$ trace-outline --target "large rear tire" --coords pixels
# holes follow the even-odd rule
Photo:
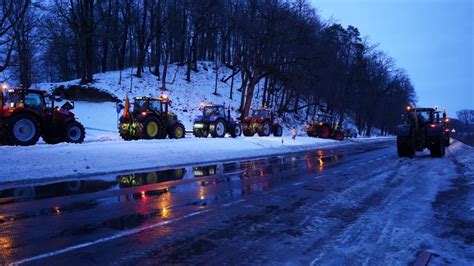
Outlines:
[[[397,152],[400,158],[401,157],[410,157],[414,156],[415,152],[414,144],[410,137],[397,137]]]
[[[255,135],[255,132],[252,126],[248,123],[244,123],[243,125],[242,123],[242,131],[243,135],[247,137],[251,137]]]
[[[76,121],[73,121],[66,126],[64,133],[64,140],[69,143],[72,143],[79,144],[83,142],[85,138],[85,130],[82,124]]]
[[[445,145],[444,140],[440,138],[439,140],[435,141],[434,145],[431,147],[430,148],[430,156],[433,157],[443,157],[445,153]]]
[[[164,138],[166,138],[167,133],[163,124],[158,118],[152,116],[147,118],[146,118],[143,124],[143,129],[142,138],[145,139],[156,139],[163,138],[163,134],[164,134]]]
[[[224,121],[222,120],[218,120],[213,123],[212,123],[210,127],[211,135],[214,138],[221,138],[225,137],[226,130],[226,126]]]
[[[40,124],[38,120],[33,116],[29,114],[19,114],[12,118],[13,119],[9,122],[8,135],[8,142],[10,145],[27,146],[33,145],[37,143],[40,137]]]
[[[280,125],[276,124],[278,125],[274,125],[273,134],[276,137],[281,137],[283,133],[283,129]]]

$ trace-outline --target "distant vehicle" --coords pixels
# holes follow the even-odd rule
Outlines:
[[[265,108],[260,108],[258,109],[252,109],[250,115],[241,119],[242,131],[245,136],[254,136],[256,132],[260,137],[267,136],[272,134],[276,137],[282,136],[283,130],[282,126],[276,122],[274,113],[270,110]]]
[[[26,146],[36,144],[41,136],[46,143],[51,144],[56,144],[61,142],[78,143],[82,143],[85,137],[85,130],[82,124],[77,121],[75,116],[70,110],[74,109],[74,103],[67,102],[60,107],[55,107],[55,101],[61,100],[60,98],[52,95],[47,96],[46,91],[21,88],[9,88],[5,85],[2,85],[0,93],[0,143],[8,145],[15,145]],[[51,101],[50,107],[48,107],[46,101],[47,99]]]
[[[170,101],[168,97],[165,95],[157,98],[153,97],[134,97],[133,109],[130,113],[130,107],[127,98],[124,110],[119,122],[119,131],[120,135],[124,140],[149,139],[165,139],[167,136],[171,139],[179,139],[185,137],[185,129],[183,124],[177,117],[176,115],[169,111]]]
[[[416,151],[422,151],[426,148],[429,149],[432,157],[442,157],[445,153],[446,135],[445,130],[447,127],[444,120],[440,120],[440,112],[434,108],[413,108],[407,105],[406,114],[403,115],[403,124],[397,126],[397,152],[400,157],[409,157],[414,156]]]
[[[214,138],[223,138],[227,132],[234,138],[241,135],[241,128],[239,123],[230,116],[230,109],[227,109],[227,115],[226,112],[226,108],[222,105],[206,104],[202,104],[200,108],[203,113],[197,117],[194,121],[193,128],[193,132],[194,136],[199,137],[208,137],[209,133]]]
[[[331,115],[323,114],[319,114],[316,118],[309,122],[309,124],[302,129],[306,131],[308,136],[313,137],[325,138],[325,139],[329,138],[341,141],[344,140],[345,135],[338,126],[336,122],[336,117]]]

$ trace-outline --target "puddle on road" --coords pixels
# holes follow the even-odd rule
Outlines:
[[[327,156],[321,151],[316,152],[310,152],[296,156],[278,156],[265,159],[261,159],[232,163],[188,167],[155,171],[133,173],[117,176],[115,180],[105,179],[81,179],[65,181],[47,184],[42,184],[27,186],[22,186],[0,190],[0,205],[10,204],[16,202],[77,195],[112,190],[116,190],[170,182],[170,186],[173,186],[173,181],[186,180],[214,176],[214,179],[200,181],[201,186],[205,186],[211,184],[228,183],[235,179],[239,179],[246,180],[255,177],[262,177],[290,170],[300,170],[305,168],[310,172],[316,172],[324,170],[325,167],[343,158],[337,155]],[[141,194],[134,193],[129,195],[131,199],[142,198]],[[151,195],[152,191],[145,192]],[[158,195],[162,192],[158,191]]]

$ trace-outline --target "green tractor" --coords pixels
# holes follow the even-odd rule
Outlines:
[[[397,126],[397,150],[399,157],[410,157],[414,156],[416,151],[422,151],[426,148],[429,149],[432,157],[442,157],[445,153],[446,141],[449,141],[446,136],[445,131],[447,127],[445,121],[440,119],[440,112],[434,108],[413,108],[407,105],[406,112],[403,116],[403,123]]]
[[[128,98],[127,98],[123,112],[119,120],[119,133],[122,138],[127,141],[141,139],[165,139],[167,136],[171,139],[179,139],[185,137],[185,129],[183,124],[177,117],[176,115],[169,111],[170,101],[167,96],[162,96],[157,98],[144,96],[146,97],[134,97],[133,109],[130,113],[130,106]]]

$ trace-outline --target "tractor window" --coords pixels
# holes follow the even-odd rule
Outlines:
[[[139,112],[144,111],[148,109],[147,106],[147,101],[142,99],[136,99],[134,102],[134,112]]]
[[[31,108],[35,110],[42,111],[45,105],[44,100],[44,99],[40,94],[36,93],[28,93],[25,95],[24,102],[25,106]]]
[[[256,118],[261,117],[266,118],[270,118],[269,112],[265,110],[253,110],[251,114],[251,117]]]
[[[205,107],[203,111],[203,115],[206,117],[209,117],[216,113],[215,107],[211,106],[212,107]]]
[[[154,100],[156,101],[150,101],[150,109],[157,112],[161,112],[162,111],[161,108],[161,103],[162,102],[158,101]]]
[[[225,110],[223,106],[219,106],[221,107],[218,107],[218,115],[223,117],[224,115],[225,117]]]

